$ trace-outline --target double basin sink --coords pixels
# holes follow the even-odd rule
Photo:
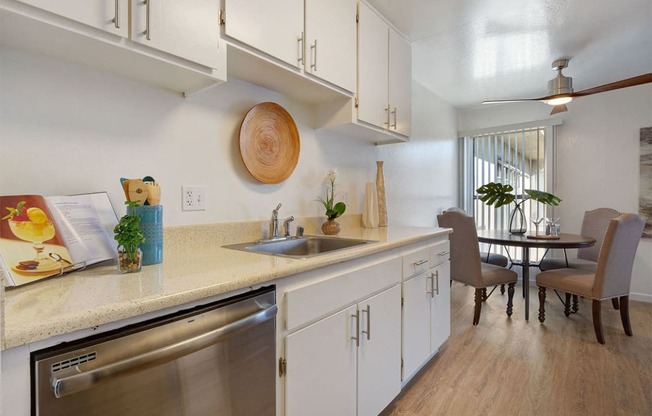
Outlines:
[[[288,237],[276,239],[245,243],[227,245],[223,247],[232,249],[270,255],[293,258],[310,258],[316,256],[376,242],[378,242],[373,240],[353,239],[349,238],[318,236],[303,236],[301,237]]]

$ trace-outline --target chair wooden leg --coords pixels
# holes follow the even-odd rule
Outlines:
[[[539,300],[539,312],[538,319],[542,324],[545,320],[545,309],[544,305],[546,296],[546,288],[542,286],[539,286],[539,290],[538,294]]]
[[[513,298],[515,290],[515,283],[509,283],[508,286],[508,297],[507,308],[506,313],[510,318],[513,312]],[[500,285],[503,286],[504,288],[504,285]]]
[[[579,309],[579,296],[577,295],[573,295],[573,302],[572,311],[573,313],[577,313]]]
[[[633,336],[633,334],[629,317],[629,301],[628,296],[622,296],[619,303],[621,319],[625,333],[629,336]]]
[[[599,343],[605,344],[603,330],[601,320],[601,301],[593,299],[593,321],[596,337]]]
[[[473,325],[477,325],[479,323],[479,319],[480,317],[483,299],[483,289],[481,288],[476,288],[475,291],[475,305],[474,312]]]
[[[506,285],[502,284],[500,286],[500,291],[501,295],[504,295],[505,291],[505,286]]]
[[[619,303],[618,298],[611,298],[613,307],[615,310],[619,310]]]
[[[487,300],[488,299],[487,292],[487,288],[483,288],[482,291],[482,300],[483,302]]]
[[[569,293],[565,293],[564,311],[564,315],[568,318],[571,313],[570,309],[571,305],[571,294]]]

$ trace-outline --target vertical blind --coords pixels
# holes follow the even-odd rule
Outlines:
[[[552,149],[554,126],[541,125],[464,135],[461,139],[461,199],[460,204],[464,210],[475,217],[478,229],[493,230],[509,229],[509,219],[516,205],[512,203],[497,209],[482,202],[476,192],[477,188],[489,182],[496,182],[512,185],[517,198],[524,197],[526,189],[531,189],[552,192],[551,158]],[[548,212],[543,204],[528,200],[521,205],[525,214],[529,230],[533,229],[532,220],[552,216],[552,212]],[[533,257],[544,254],[540,253],[532,253]]]

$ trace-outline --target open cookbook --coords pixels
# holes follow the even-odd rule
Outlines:
[[[45,278],[84,268],[89,265],[116,258],[117,254],[117,246],[113,239],[113,230],[118,221],[107,194],[106,192],[69,196],[54,196],[24,195],[0,196],[0,266],[4,268],[6,277],[5,286],[18,286]]]

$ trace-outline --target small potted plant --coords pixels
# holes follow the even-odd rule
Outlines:
[[[335,198],[336,194],[334,190],[337,173],[335,169],[331,169],[328,174],[327,179],[330,184],[330,196],[329,193],[329,188],[326,189],[326,199],[319,197],[318,201],[322,203],[326,211],[327,221],[322,224],[321,228],[323,233],[327,235],[335,235],[339,233],[341,229],[341,226],[335,219],[341,216],[346,211],[346,206],[344,202],[339,202],[335,203]]]
[[[514,189],[511,185],[506,185],[494,182],[490,182],[480,187],[476,191],[480,196],[480,200],[490,206],[495,204],[495,208],[515,202],[515,208],[510,216],[509,229],[510,233],[515,234],[524,234],[526,231],[526,220],[521,205],[530,198],[546,205],[557,206],[561,202],[560,198],[547,192],[529,189],[524,189],[525,195],[516,195],[513,193]]]
[[[145,242],[145,238],[140,226],[140,217],[133,213],[128,213],[122,217],[114,229],[115,237],[114,237],[118,244],[118,273],[125,273],[138,272],[141,270],[142,254],[139,245]],[[136,206],[136,202],[126,202],[125,204],[131,206]]]

